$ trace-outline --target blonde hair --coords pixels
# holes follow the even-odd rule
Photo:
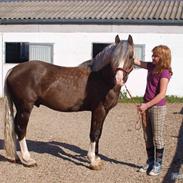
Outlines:
[[[173,75],[172,69],[171,66],[171,51],[167,46],[163,45],[161,45],[154,47],[152,50],[153,54],[158,56],[160,59],[160,60],[159,64],[156,65],[155,72],[160,73],[165,69],[168,69],[171,75]]]

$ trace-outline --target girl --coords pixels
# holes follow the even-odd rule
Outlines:
[[[172,74],[171,63],[171,51],[166,45],[160,45],[153,48],[152,53],[152,62],[144,62],[138,59],[134,60],[135,65],[148,70],[146,89],[145,91],[143,103],[137,106],[137,109],[143,114],[145,121],[143,125],[144,136],[146,148],[147,156],[147,162],[144,166],[139,169],[139,172],[146,172],[150,175],[159,175],[161,170],[163,154],[164,150],[164,144],[163,131],[165,119],[166,111],[166,102],[165,98],[168,85],[170,79]]]

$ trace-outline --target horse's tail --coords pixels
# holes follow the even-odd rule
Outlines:
[[[12,99],[10,95],[10,92],[7,85],[7,78],[11,70],[7,73],[4,85],[4,147],[7,155],[11,160],[15,160],[16,158],[16,138],[14,124],[14,116],[13,103]]]

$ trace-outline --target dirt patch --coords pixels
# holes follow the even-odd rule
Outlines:
[[[99,171],[93,171],[88,168],[88,163],[86,156],[89,145],[89,133],[91,112],[65,113],[57,112],[45,107],[34,108],[29,122],[27,134],[27,142],[31,155],[37,162],[39,166],[32,168],[27,168],[19,164],[14,164],[7,161],[3,147],[3,135],[2,102],[0,102],[0,112],[1,118],[0,129],[0,182],[5,183],[31,183],[35,182],[42,183],[92,183],[147,183],[172,182],[183,181],[183,155],[182,151],[183,147],[183,113],[182,115],[183,104],[168,104],[168,113],[165,128],[165,134],[166,146],[163,167],[161,175],[157,177],[151,177],[145,174],[137,172],[138,167],[146,161],[146,156],[142,130],[135,130],[135,122],[137,119],[136,109],[134,104],[118,104],[108,115],[105,121],[99,149],[100,155],[104,163],[103,169]]]

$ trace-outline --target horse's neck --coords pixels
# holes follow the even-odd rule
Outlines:
[[[104,67],[99,71],[98,72],[100,76],[105,82],[110,84],[111,85],[115,84],[114,83],[114,76],[115,76],[114,72],[113,72],[110,64],[109,64]]]
[[[99,71],[100,76],[98,77],[101,77],[104,81],[104,82],[108,84],[111,89],[113,88],[114,91],[118,96],[121,90],[121,86],[120,85],[116,85],[115,80],[115,73],[112,68],[110,64],[108,64],[108,65],[104,67],[104,68]]]

